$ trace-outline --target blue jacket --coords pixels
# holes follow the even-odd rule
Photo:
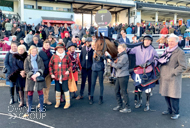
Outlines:
[[[121,43],[130,44],[130,40],[126,37],[126,42],[124,42],[123,38],[121,38],[119,39],[119,43]]]
[[[104,62],[105,56],[101,56],[99,60],[97,60],[94,58],[93,57],[92,71],[104,71]]]
[[[132,34],[132,28],[130,27],[129,26],[126,30],[127,35],[128,34]]]

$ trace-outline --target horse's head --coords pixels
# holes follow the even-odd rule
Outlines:
[[[104,54],[107,49],[107,48],[106,44],[105,39],[101,33],[100,32],[100,36],[99,38],[96,34],[96,40],[97,38],[95,45],[95,51],[94,58],[96,58],[98,56],[99,57],[103,55],[104,55]]]

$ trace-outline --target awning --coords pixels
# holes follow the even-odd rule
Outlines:
[[[76,22],[72,21],[72,19],[67,18],[63,18],[49,17],[42,17],[42,21],[44,22],[57,23],[62,23],[73,24]]]

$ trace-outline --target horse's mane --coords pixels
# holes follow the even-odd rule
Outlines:
[[[117,48],[119,44],[119,42],[118,41],[110,37],[108,37],[104,36],[104,39],[108,39],[109,41],[114,43]],[[100,37],[96,38],[99,39],[100,39]]]

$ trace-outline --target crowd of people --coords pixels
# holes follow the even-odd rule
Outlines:
[[[145,86],[142,86],[141,82],[144,76],[134,72],[129,72],[129,63],[128,54],[136,54],[136,65],[141,65],[147,63],[147,61],[153,62],[154,66],[160,67],[160,93],[164,96],[169,109],[161,114],[175,114],[170,118],[175,119],[179,119],[179,100],[181,97],[181,74],[186,68],[186,64],[184,52],[178,47],[190,47],[188,36],[184,41],[182,39],[186,26],[169,26],[169,32],[167,26],[162,25],[142,24],[138,23],[135,25],[120,24],[115,26],[108,25],[108,37],[112,37],[113,34],[118,34],[117,39],[119,43],[118,49],[118,57],[114,62],[108,53],[101,55],[99,59],[94,55],[97,37],[96,38],[97,30],[93,25],[89,29],[83,28],[81,26],[76,24],[72,26],[67,24],[61,26],[42,23],[37,25],[23,24],[13,22],[9,19],[4,19],[3,23],[0,26],[0,37],[1,41],[0,45],[3,51],[8,51],[4,61],[5,67],[6,79],[10,84],[10,104],[15,103],[14,98],[14,90],[16,87],[17,102],[19,102],[19,107],[24,107],[24,94],[26,100],[27,112],[23,117],[27,117],[31,110],[33,99],[33,93],[37,90],[39,97],[39,103],[38,105],[40,112],[43,112],[43,104],[51,105],[53,103],[49,101],[49,92],[52,80],[55,80],[55,97],[56,101],[55,108],[59,107],[61,102],[65,102],[64,110],[70,107],[70,101],[71,97],[78,100],[84,98],[84,92],[86,80],[88,76],[88,99],[91,106],[94,102],[94,94],[97,76],[99,79],[100,89],[99,102],[100,106],[103,102],[104,88],[103,78],[105,67],[104,59],[109,65],[116,70],[116,74],[115,93],[118,104],[113,110],[125,113],[131,112],[127,89],[130,74],[135,83],[135,108],[138,108],[142,106],[142,92],[145,91],[146,95],[146,106],[144,111],[150,111],[150,95],[152,88],[156,86],[156,81]],[[163,48],[167,43],[167,48],[162,56],[159,58],[156,51],[152,45],[153,38],[149,35],[142,37],[142,34],[152,34],[154,33],[160,33],[164,35],[157,41],[159,43],[159,48]],[[68,85],[68,80],[74,78],[76,85],[79,79],[78,75],[81,71],[81,84],[79,94],[75,92],[70,93]],[[126,45],[134,43],[138,43],[141,44],[133,48],[127,48]],[[145,74],[153,79],[155,78],[154,70]],[[126,34],[136,34],[131,43]],[[80,56],[75,50],[81,50]],[[172,34],[167,37],[164,34]],[[11,41],[10,45],[6,42]],[[13,39],[9,39],[10,35]],[[63,99],[63,94],[65,98]]]

